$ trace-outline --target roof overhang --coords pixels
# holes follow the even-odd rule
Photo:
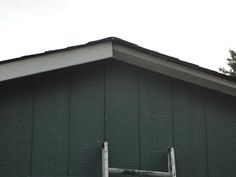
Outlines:
[[[38,54],[31,56],[24,57],[18,59],[8,60],[10,61],[2,64],[0,64],[0,81],[3,81],[12,79],[31,75],[40,73],[54,70],[68,67],[82,64],[86,63],[100,60],[112,57],[112,42],[106,41],[108,42],[100,43],[95,45],[91,45],[75,48],[68,50],[59,50],[55,52],[49,52],[45,54]]]
[[[186,66],[181,65],[170,61],[164,60],[159,58],[139,51],[126,47],[122,46],[118,44],[114,44],[113,47],[113,54],[114,58],[137,66],[151,70],[155,72],[185,81],[214,90],[234,96],[236,96],[236,82],[233,82],[201,71],[195,70]]]
[[[222,77],[219,77],[215,74],[211,74],[212,71],[206,72],[192,68],[187,65],[180,64],[167,59],[163,59],[160,54],[154,55],[144,51],[147,50],[132,44],[125,41],[119,42],[115,42],[119,39],[114,38],[106,39],[67,49],[63,49],[46,53],[33,55],[7,61],[0,64],[0,81],[3,81],[26,76],[68,67],[105,59],[112,58],[140,67],[165,75],[188,82],[204,87],[227,94],[232,96],[236,96],[236,82]],[[139,47],[143,50],[138,50]]]

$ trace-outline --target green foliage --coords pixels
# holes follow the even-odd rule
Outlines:
[[[231,69],[227,70],[224,68],[220,67],[219,70],[219,71],[223,73],[231,76],[236,77],[236,52],[232,50],[229,51],[230,53],[231,58],[228,58],[227,61],[228,63],[227,64],[230,68]]]

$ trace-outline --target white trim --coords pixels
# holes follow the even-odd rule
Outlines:
[[[43,55],[29,57],[21,60],[17,60],[5,63],[0,64],[0,82],[3,81],[21,77],[49,71],[63,68],[86,63],[100,60],[108,58],[112,58],[128,63],[153,71],[159,73],[191,83],[214,90],[227,94],[231,95],[236,97],[236,83],[204,72],[198,71],[186,66],[162,59],[157,57],[138,50],[132,47],[128,47],[117,43],[111,40],[109,41],[105,41],[95,44],[90,44],[86,45],[76,48],[68,50],[63,50]]]
[[[201,86],[214,90],[234,96],[236,96],[236,83],[234,82],[229,81],[207,73],[195,70],[185,66],[178,64],[165,60],[159,58],[134,49],[117,44],[113,44],[113,55],[115,59],[150,70],[175,78],[188,82]]]
[[[4,63],[0,65],[0,82],[7,80],[21,77],[35,74],[53,70],[67,67],[86,63],[112,57],[112,41],[107,42],[85,46],[75,49],[65,50],[39,56],[33,56],[26,59]]]

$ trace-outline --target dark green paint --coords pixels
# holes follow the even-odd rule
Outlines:
[[[87,177],[97,177],[101,176],[101,145],[104,140],[104,66],[103,62],[100,63],[93,63],[73,68],[71,75],[71,100],[70,105],[71,109],[70,118],[70,140],[69,163],[69,176]]]
[[[36,75],[25,78],[8,81],[0,83],[0,176],[13,177],[27,176],[39,177],[64,177],[68,176],[79,177],[101,177],[101,145],[105,139],[109,141],[109,147],[110,167],[127,168],[167,171],[167,151],[170,146],[174,146],[176,154],[177,177],[234,177],[236,173],[235,165],[236,161],[236,140],[236,98],[231,97],[149,71],[114,60],[105,60]]]
[[[157,74],[146,70],[140,69],[140,80],[139,84],[140,90],[140,133],[141,137],[140,141],[141,149],[141,168],[143,169],[163,171],[167,171],[167,152],[168,148],[172,146],[172,117],[171,110],[172,112],[171,102],[170,79]]]
[[[138,93],[138,71],[136,67],[129,65],[113,60],[106,63],[106,103],[106,133],[107,139],[109,143],[110,163],[111,167],[139,168],[139,128]]]
[[[173,80],[172,88],[173,96],[173,109],[174,131],[174,145],[176,153],[177,159],[176,157],[177,175],[180,176],[189,176],[189,172],[191,172],[191,177],[207,177],[207,164],[206,141],[205,119],[204,114],[204,107],[202,95],[202,89],[192,85],[186,83]]]
[[[67,176],[68,137],[68,127],[69,105],[68,107],[69,99],[69,80],[67,72],[57,72],[48,73],[40,75],[35,79],[36,84],[35,95],[35,99],[33,119],[33,142],[32,146],[33,151],[32,156],[32,175],[55,175]]]
[[[236,134],[236,100],[224,95],[220,95],[206,91],[205,93],[206,107],[207,129],[208,150],[209,166],[209,177],[231,177],[235,176],[236,171],[235,167],[236,161],[236,144],[235,140]]]
[[[19,79],[15,81],[9,81],[5,83],[0,85],[0,176],[16,176],[21,175],[25,176],[30,174],[31,153],[32,119],[31,120],[32,114],[33,97],[32,90],[32,82],[27,79]]]

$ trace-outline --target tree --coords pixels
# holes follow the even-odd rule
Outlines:
[[[231,68],[228,70],[227,70],[224,68],[220,67],[219,70],[219,71],[223,73],[231,76],[236,77],[236,52],[232,50],[229,51],[230,53],[231,58],[227,58],[227,63],[228,61],[227,65]]]

